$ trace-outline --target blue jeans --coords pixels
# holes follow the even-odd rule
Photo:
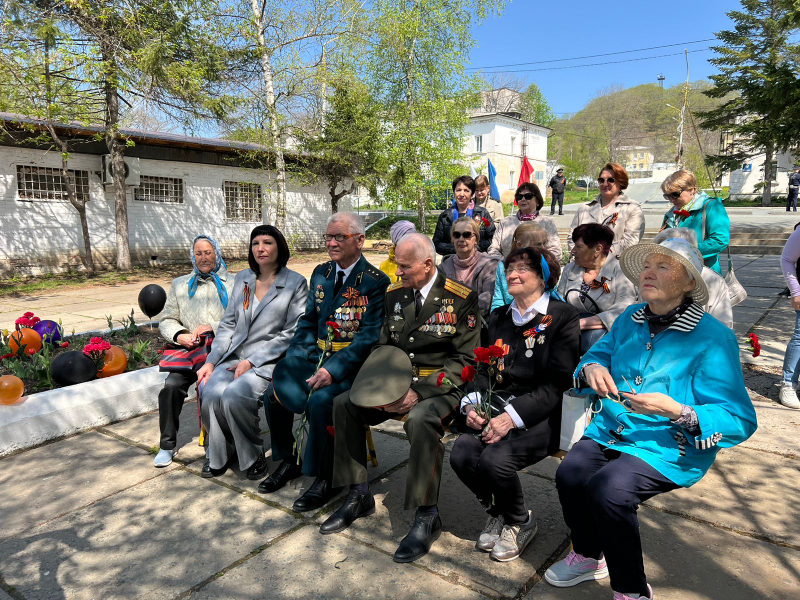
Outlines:
[[[784,384],[797,384],[800,373],[798,369],[798,364],[800,361],[800,311],[795,311],[796,315],[796,322],[794,332],[787,346],[783,366],[783,380]]]

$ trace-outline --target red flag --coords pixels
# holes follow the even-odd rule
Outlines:
[[[523,157],[523,162],[518,183],[518,187],[524,183],[529,183],[534,172],[533,168],[527,158],[528,157]],[[516,199],[514,203],[516,206]]]

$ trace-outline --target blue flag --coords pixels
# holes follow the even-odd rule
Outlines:
[[[500,194],[496,182],[496,169],[492,164],[490,159],[488,162],[488,167],[490,190],[490,198],[500,201]]]

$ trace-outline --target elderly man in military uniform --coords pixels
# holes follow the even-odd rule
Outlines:
[[[267,395],[267,413],[270,429],[273,460],[283,460],[278,468],[259,485],[259,493],[271,493],[302,474],[317,477],[311,487],[294,502],[293,510],[300,512],[315,510],[323,506],[340,491],[331,485],[333,465],[333,442],[331,433],[333,397],[350,388],[358,370],[378,340],[384,315],[384,300],[389,281],[387,276],[365,260],[361,252],[365,238],[364,223],[355,213],[336,213],[329,218],[324,239],[331,260],[316,267],[311,276],[309,296],[305,314],[299,320],[297,330],[284,359],[275,366],[272,393]],[[301,469],[298,454],[302,440],[296,445],[292,431],[294,414],[306,413],[307,436]],[[336,323],[334,340],[329,337],[328,322]]]
[[[359,394],[343,393],[334,400],[335,454],[334,485],[350,485],[350,492],[342,505],[320,528],[321,533],[329,534],[344,530],[356,519],[373,513],[376,507],[367,482],[366,426],[378,424],[394,417],[407,415],[404,426],[411,446],[405,496],[405,510],[416,509],[413,525],[394,555],[395,562],[411,562],[426,554],[443,529],[437,506],[444,453],[443,437],[445,425],[458,410],[460,397],[455,387],[436,384],[441,373],[457,385],[461,383],[460,375],[480,340],[480,315],[477,293],[439,273],[434,263],[435,251],[430,239],[420,234],[411,234],[396,246],[397,273],[401,281],[390,286],[386,295],[386,316],[378,346],[358,376]],[[397,373],[391,360],[371,360],[385,354],[386,346],[399,347],[407,356],[408,366],[403,373]],[[399,387],[393,384],[397,376],[406,376],[405,384]]]

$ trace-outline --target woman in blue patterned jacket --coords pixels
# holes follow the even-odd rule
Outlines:
[[[639,244],[624,251],[619,259],[624,274],[640,288],[640,297],[648,303],[632,305],[615,321],[608,334],[588,350],[575,371],[597,393],[592,407],[596,413],[583,438],[573,446],[555,476],[564,518],[571,531],[573,547],[567,558],[548,569],[544,578],[554,586],[565,587],[610,575],[615,600],[652,599],[652,590],[645,577],[636,511],[640,503],[658,494],[694,484],[709,470],[719,449],[731,447],[748,439],[757,428],[755,412],[744,384],[734,332],[701,309],[709,295],[701,274],[701,256],[685,239],[672,238],[657,244]]]

